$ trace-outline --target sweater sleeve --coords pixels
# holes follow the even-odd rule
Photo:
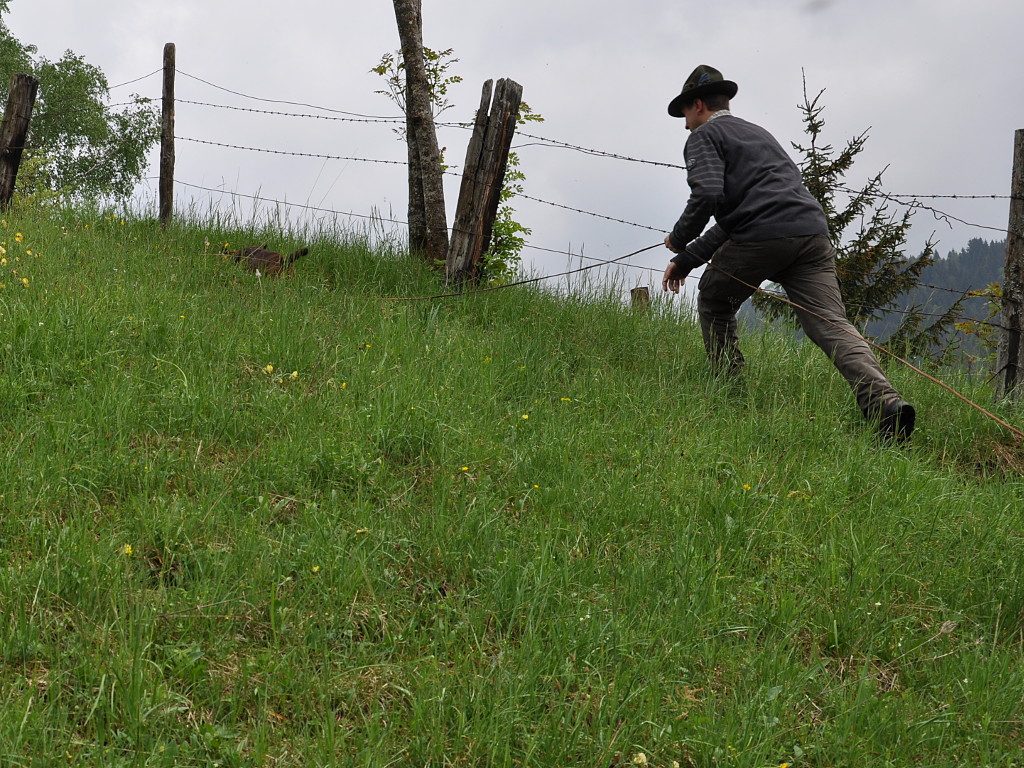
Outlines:
[[[706,131],[698,129],[687,140],[684,150],[684,155],[688,171],[687,181],[692,191],[684,211],[672,230],[671,237],[672,244],[679,248],[685,247],[694,251],[694,255],[704,257],[702,261],[708,260],[710,256],[725,239],[725,233],[716,225],[717,233],[708,232],[709,239],[692,247],[690,242],[698,239],[724,197],[725,177],[725,162]],[[714,244],[720,238],[721,242]]]
[[[688,244],[684,250],[670,260],[687,269],[693,269],[709,262],[716,251],[724,244],[728,237],[724,230],[716,223],[702,235]]]

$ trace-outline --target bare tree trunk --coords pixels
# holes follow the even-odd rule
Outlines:
[[[432,116],[429,89],[423,53],[421,0],[393,0],[406,70],[407,94],[406,99],[407,133],[410,149],[410,249],[413,250],[414,239],[412,228],[419,212],[413,210],[420,196],[415,191],[421,190],[422,217],[425,227],[424,240],[424,256],[431,262],[446,262],[448,247],[448,236],[440,152]],[[418,163],[418,182],[414,172],[413,153]]]
[[[406,131],[408,154],[408,172],[409,204],[408,208],[409,252],[415,254],[425,254],[427,250],[427,228],[423,192],[423,183],[418,140],[415,126],[410,118],[407,109],[407,120]],[[410,103],[409,84],[407,80],[406,91],[406,104]]]

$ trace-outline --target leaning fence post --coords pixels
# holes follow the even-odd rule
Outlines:
[[[485,81],[473,133],[468,148],[446,267],[446,279],[448,283],[479,280],[482,257],[489,247],[507,166],[509,154],[522,100],[523,87],[510,79],[499,79],[491,102],[492,80]]]
[[[1007,243],[1002,291],[1002,324],[1004,328],[1000,342],[997,366],[997,397],[1002,398],[1020,399],[1024,388],[1024,372],[1021,368],[1024,355],[1024,337],[1022,333],[1022,320],[1024,316],[1024,235],[1024,128],[1015,131],[1014,155]]]
[[[169,42],[164,46],[163,57],[162,127],[160,157],[159,200],[159,218],[161,225],[166,227],[170,222],[173,211],[173,194],[175,157],[174,142],[174,97],[175,75],[175,44]]]
[[[13,198],[16,179],[25,145],[38,88],[38,80],[28,74],[14,74],[11,79],[7,103],[0,132],[0,209],[7,210]]]

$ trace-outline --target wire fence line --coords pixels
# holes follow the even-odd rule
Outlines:
[[[328,214],[396,224],[402,226],[409,225],[405,221],[375,214],[362,214],[272,198],[198,185],[175,179],[176,184],[185,187],[233,197],[239,197],[304,210]],[[646,272],[659,277],[663,275],[664,270],[623,260],[635,254],[611,259],[603,259],[564,249],[556,249],[525,242],[523,247],[533,250],[593,262],[594,266],[583,269],[547,275],[529,279],[528,283],[534,283],[551,278],[575,274],[579,271],[587,271],[604,266],[618,266]],[[945,317],[946,313],[928,312],[921,310],[889,308],[878,311],[882,314],[894,313],[908,316],[914,314],[928,318],[938,318]],[[932,288],[957,294],[967,298],[990,298],[984,294],[963,296],[964,291],[918,283],[919,286]],[[1005,330],[1009,330],[1006,326],[987,320],[970,319],[970,323]],[[786,295],[773,291],[765,291],[770,297],[784,299]],[[699,280],[699,275],[687,275],[687,280]],[[653,249],[646,248],[638,253]],[[451,233],[455,228],[448,227]],[[154,180],[159,177],[147,177]]]
[[[366,158],[318,153],[299,152],[255,147],[195,138],[175,136],[177,140],[207,145],[273,155],[381,164],[396,166],[408,166],[407,161]],[[917,201],[906,201],[888,193],[867,193],[838,185],[837,190],[852,194],[863,194],[868,197],[889,200],[896,204],[911,208],[932,212],[935,217],[948,223],[955,221],[969,227],[1011,234],[1007,228],[999,228],[970,222]],[[522,193],[515,193],[515,196],[550,206],[650,231],[664,231],[664,229],[546,200]],[[461,177],[461,174],[445,171],[446,175]],[[460,166],[449,165],[450,169]],[[1022,233],[1012,233],[1023,237]]]
[[[292,202],[284,200],[194,184],[176,179],[175,184],[185,187],[223,195],[243,198],[320,213],[391,223],[402,226],[408,226],[408,222],[398,219],[382,216],[378,214],[364,214]],[[524,242],[524,248],[552,254],[609,264],[614,262],[593,257],[567,249],[557,249],[538,245],[528,242]],[[627,262],[615,261],[616,265],[650,272],[658,275],[662,274],[663,270]],[[150,176],[147,180],[156,180],[160,177]],[[449,227],[451,233],[455,228]],[[692,279],[698,279],[695,275]]]
[[[399,119],[405,121],[404,117],[389,115],[370,115],[323,106],[310,103],[260,97],[251,95],[224,87],[176,68],[176,73],[214,88],[231,94],[266,103],[272,103],[311,108],[335,114],[342,114],[348,116],[369,119]]]
[[[370,115],[308,103],[260,97],[225,87],[183,71],[175,70],[180,74],[219,90],[245,98],[263,102],[303,106],[333,113],[327,115],[252,108],[188,100],[175,100],[181,103],[212,108],[295,118],[324,120],[357,123],[396,124],[405,122],[404,116]],[[951,227],[954,222],[970,227],[1002,233],[1021,235],[1000,227],[993,227],[969,221],[921,202],[922,199],[1016,199],[1010,195],[943,194],[927,195],[922,194],[914,195],[857,190],[844,185],[835,185],[834,189],[850,195],[861,195],[878,200],[884,200],[907,208],[928,212]],[[254,147],[189,137],[175,137],[180,140],[201,144],[274,155],[369,163],[398,166],[407,166],[407,161],[387,160],[320,153],[286,151]],[[535,140],[542,145],[575,151],[589,155],[607,157],[635,163],[685,170],[685,166],[632,157],[519,131],[518,136]],[[664,228],[655,227],[564,204],[546,200],[520,192],[513,196],[552,207],[648,231],[663,232]],[[959,295],[965,292],[955,289],[922,283],[917,286]],[[471,123],[445,122],[438,126],[471,130]],[[144,80],[162,71],[158,69],[146,75],[111,87],[115,88]],[[972,294],[965,298],[986,298],[987,294]],[[635,265],[625,265],[639,269],[651,269]],[[462,176],[447,170],[447,175]],[[304,206],[312,211],[317,207]],[[345,213],[359,218],[359,214]]]
[[[308,119],[332,119],[358,122],[404,123],[406,118],[402,116],[370,116],[325,106],[258,97],[242,93],[194,76],[177,69],[179,73],[220,90],[254,100],[305,106],[330,112],[357,116],[362,119],[351,120],[320,115],[248,108],[206,102],[175,99],[179,103],[185,103],[215,108]],[[681,170],[687,169],[684,165],[633,157],[596,148],[579,145],[517,130],[516,136],[532,139],[544,145],[572,150],[590,155],[612,158],[630,162]],[[1016,200],[1021,198],[1012,195],[994,194],[933,194],[887,193],[890,197],[904,199],[949,199],[958,200],[997,199]],[[437,122],[436,126],[471,130],[474,123],[464,122]],[[856,193],[861,191],[843,187],[842,191]],[[884,196],[880,193],[869,193],[873,197]]]

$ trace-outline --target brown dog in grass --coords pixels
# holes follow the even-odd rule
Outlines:
[[[297,259],[308,254],[309,249],[304,247],[294,252],[286,257],[279,253],[267,249],[267,243],[260,246],[249,246],[238,250],[225,252],[237,263],[241,263],[245,268],[262,276],[277,276],[291,267]]]

